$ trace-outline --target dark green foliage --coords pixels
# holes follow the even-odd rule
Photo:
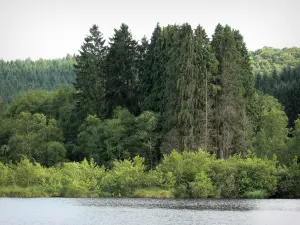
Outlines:
[[[211,42],[200,25],[193,29],[189,24],[161,26],[157,25],[149,42],[145,37],[139,42],[135,41],[127,25],[122,24],[110,40],[109,46],[105,46],[103,36],[96,25],[92,26],[77,56],[58,60],[0,62],[0,159],[5,165],[0,162],[0,196],[125,196],[230,197],[263,198],[271,196],[284,197],[299,197],[299,167],[297,159],[291,164],[295,156],[300,158],[299,86],[300,69],[295,66],[297,49],[283,49],[284,57],[280,57],[281,51],[265,48],[253,54],[254,59],[249,55],[241,33],[228,26],[217,25]],[[256,87],[263,92],[255,90],[252,65],[255,67]],[[66,80],[72,75],[73,63],[76,79]],[[274,69],[268,65],[264,66],[264,62],[275,62]],[[74,82],[75,88],[62,86]],[[16,81],[19,76],[23,86]],[[29,174],[27,181],[24,174]],[[249,154],[250,149],[255,155]]]
[[[278,186],[276,194],[277,197],[286,198],[299,198],[300,196],[300,164],[298,163],[297,162],[298,158],[295,158],[289,167],[283,167],[278,169]]]
[[[104,45],[105,41],[102,34],[96,25],[93,25],[90,29],[90,34],[85,39],[85,41],[81,47],[80,53],[76,58],[76,63],[74,66],[74,71],[76,74],[76,79],[74,85],[76,89],[77,112],[80,119],[82,120],[89,114],[96,114],[99,116],[104,116],[104,107],[105,85],[104,81],[105,79],[105,60],[107,48]]]
[[[296,68],[288,67],[283,68],[281,72],[274,70],[269,74],[262,75],[258,74],[256,78],[256,85],[257,89],[258,89],[264,93],[269,94],[273,96],[278,99],[280,103],[284,106],[284,109],[289,119],[289,127],[294,127],[294,122],[298,117],[300,113],[300,67],[299,64]]]
[[[248,114],[246,105],[250,102],[253,90],[251,79],[252,76],[250,66],[250,61],[242,37],[238,32],[233,30],[228,26],[223,27],[219,24],[216,28],[215,32],[213,36],[212,44],[218,63],[218,70],[216,78],[214,82],[215,95],[213,105],[214,118],[213,125],[213,133],[215,149],[218,149],[218,156],[221,158],[227,158],[230,154],[238,152],[245,152],[250,145],[249,143],[251,130],[251,122]]]
[[[46,116],[42,114],[31,114],[27,112],[23,112],[13,121],[14,123],[13,128],[6,147],[2,146],[1,149],[8,150],[1,156],[7,161],[17,162],[21,160],[24,155],[31,159],[34,159],[46,166],[51,166],[59,162],[63,162],[66,158],[66,151],[62,143],[63,139],[63,135],[57,124],[56,120],[53,119],[47,120]]]
[[[288,152],[284,155],[285,159],[285,162],[290,162],[294,159],[290,157],[294,157],[296,156],[299,160],[300,158],[300,119],[298,119],[295,121],[295,125],[294,128],[291,133],[292,134],[292,138],[290,140],[288,144]]]
[[[73,83],[75,79],[75,74],[73,70],[74,57],[68,55],[67,57],[61,59],[49,60],[45,60],[41,59],[36,61],[34,61],[27,59],[23,61],[19,60],[13,61],[7,61],[0,60],[0,95],[6,103],[10,103],[20,92],[26,91],[30,89],[35,90],[40,89],[52,91],[56,90],[60,86],[67,86]]]
[[[283,110],[283,108],[280,103],[276,99],[271,96],[261,94],[259,97],[260,112],[255,135],[253,139],[253,146],[257,156],[262,157],[267,157],[272,158],[275,153],[279,157],[279,161],[285,163],[289,163],[288,156],[295,157],[292,155],[287,152],[288,134],[288,129],[287,127],[288,123],[288,119]]]
[[[161,113],[164,107],[163,101],[164,89],[166,80],[165,77],[165,64],[167,60],[166,50],[167,46],[165,34],[167,28],[163,31],[158,23],[153,33],[149,44],[147,49],[147,53],[145,57],[144,64],[145,71],[141,75],[139,79],[140,83],[139,92],[142,111],[149,110]]]
[[[157,119],[155,114],[147,111],[143,113],[138,117],[134,117],[127,109],[117,108],[114,112],[113,118],[102,121],[98,118],[94,116],[88,116],[85,122],[80,126],[77,142],[77,146],[75,150],[75,155],[82,159],[87,156],[88,160],[92,158],[100,165],[104,164],[110,166],[114,160],[121,160],[140,155],[146,159],[146,165],[151,167],[157,163],[155,149],[158,137],[155,132],[157,125]]]
[[[106,116],[111,117],[114,109],[118,106],[126,107],[132,113],[136,115],[140,112],[138,102],[137,89],[138,79],[137,58],[138,54],[137,47],[137,42],[133,39],[131,34],[127,25],[122,24],[119,30],[115,30],[114,38],[110,38],[110,44],[107,55],[106,60],[107,65],[106,84],[106,93],[105,98]]]

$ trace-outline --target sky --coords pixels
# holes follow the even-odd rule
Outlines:
[[[253,0],[249,1],[239,0],[133,0],[16,0],[0,0],[0,59],[11,60],[30,58],[34,60],[41,58],[47,59],[64,57],[68,54],[77,54],[92,25],[96,23],[106,39],[112,36],[115,29],[119,28],[122,23],[126,23],[132,32],[134,38],[138,40],[145,36],[150,38],[157,21],[160,25],[190,23],[194,28],[199,24],[204,27],[210,38],[213,33],[217,23],[227,24],[236,29],[243,35],[248,49],[252,51],[265,46],[269,46],[277,48],[292,47],[300,47],[300,0]]]

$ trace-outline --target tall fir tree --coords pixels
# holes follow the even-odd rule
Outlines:
[[[245,97],[251,90],[246,90],[247,80],[248,80],[247,76],[251,76],[247,68],[245,69],[242,67],[248,62],[245,60],[241,60],[241,58],[245,53],[242,44],[242,39],[228,26],[223,27],[219,24],[216,28],[215,32],[213,36],[212,45],[218,61],[218,73],[215,81],[215,85],[217,89],[217,93],[215,96],[213,108],[214,110],[214,142],[220,158],[226,158],[233,153],[246,151],[247,145],[246,140],[249,138],[247,130],[248,118],[246,108],[247,103]]]
[[[210,84],[215,70],[216,62],[204,29],[199,25],[194,32],[188,23],[181,26],[174,29],[173,44],[170,53],[170,58],[166,66],[167,72],[167,78],[165,94],[166,107],[164,112],[165,128],[167,132],[166,139],[170,137],[174,138],[174,135],[177,135],[177,140],[171,148],[174,147],[181,149],[187,148],[193,150],[200,148],[209,149],[210,145],[211,110],[211,104],[209,98],[212,94],[212,89]],[[167,142],[173,142],[171,140]]]
[[[161,113],[163,106],[162,102],[165,85],[165,69],[166,57],[164,57],[165,53],[165,39],[163,35],[163,29],[157,24],[152,35],[150,42],[148,46],[147,53],[144,61],[145,71],[140,78],[140,88],[141,108],[143,111],[150,110]]]
[[[104,112],[103,104],[105,92],[105,88],[104,84],[105,80],[105,60],[107,48],[104,46],[105,42],[102,34],[99,30],[97,25],[93,25],[90,29],[90,33],[85,39],[78,56],[76,56],[76,63],[74,66],[74,70],[76,74],[76,79],[74,85],[77,91],[76,95],[77,105],[77,110],[79,117],[81,120],[85,119],[88,114],[96,114],[101,117],[103,117]]]
[[[110,44],[106,60],[107,64],[106,91],[107,90],[105,98],[106,116],[111,117],[114,109],[118,106],[126,107],[129,111],[135,115],[139,114],[140,111],[138,101],[137,91],[138,77],[138,73],[136,65],[137,57],[137,42],[133,38],[128,26],[124,24],[122,24],[119,30],[115,30],[115,34],[110,40]]]

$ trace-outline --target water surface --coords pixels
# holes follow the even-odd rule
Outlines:
[[[146,225],[150,224],[159,225],[187,225],[191,224],[208,225],[280,225],[284,224],[293,225],[300,225],[300,200],[212,200],[190,199],[129,199],[125,198],[119,199],[115,198],[81,199],[53,198],[33,198],[29,199],[11,198],[0,198],[0,224],[7,225],[51,225],[55,224],[68,225],[94,225],[98,224],[109,225],[125,224],[134,225]]]

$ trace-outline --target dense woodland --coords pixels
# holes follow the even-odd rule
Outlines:
[[[150,39],[134,40],[128,26],[122,23],[107,43],[96,25],[92,26],[77,55],[55,60],[22,61],[0,62],[0,155],[1,195],[10,196],[18,187],[33,195],[60,196],[118,195],[147,196],[152,191],[175,197],[240,197],[299,197],[300,169],[297,158],[300,154],[300,100],[300,52],[298,48],[282,49],[264,48],[252,53],[248,51],[240,33],[228,26],[217,25],[210,41],[201,25],[193,29],[189,24],[161,26],[157,24]],[[30,175],[27,181],[21,179],[25,170]]]
[[[59,86],[65,86],[70,85],[74,82],[75,78],[75,74],[73,70],[73,66],[75,61],[73,56],[68,55],[67,57],[61,59],[49,60],[45,60],[41,59],[36,61],[34,61],[27,59],[23,61],[19,60],[13,61],[6,61],[0,60],[0,95],[7,104],[14,100],[17,95],[21,92],[27,91],[29,89],[35,90],[42,89],[51,91],[55,91]]]

